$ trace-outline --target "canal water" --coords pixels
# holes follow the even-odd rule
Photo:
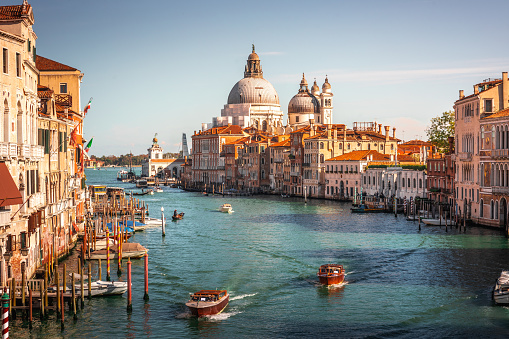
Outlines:
[[[389,214],[350,214],[350,204],[323,200],[310,200],[305,205],[302,199],[272,196],[235,197],[209,196],[164,187],[164,192],[142,197],[148,202],[151,216],[160,217],[162,206],[168,218],[174,209],[185,212],[184,220],[176,222],[167,221],[165,239],[158,227],[134,234],[131,241],[138,242],[149,249],[149,302],[143,301],[143,261],[133,261],[133,309],[131,314],[126,313],[126,296],[87,300],[75,323],[67,313],[64,332],[54,315],[42,323],[38,320],[31,330],[18,318],[11,329],[11,337],[120,338],[183,338],[196,337],[219,338],[343,337],[412,338],[461,337],[507,337],[509,322],[509,308],[495,306],[491,298],[492,287],[501,270],[509,268],[509,242],[501,233],[494,230],[472,227],[461,233],[455,228],[423,226],[420,232],[417,224]],[[229,305],[222,314],[202,319],[190,318],[184,305],[191,293],[201,289],[227,289],[231,296]],[[316,274],[319,266],[325,263],[337,263],[345,266],[347,274],[344,286],[329,288],[318,285]],[[104,184],[136,190],[132,184],[117,183],[116,176],[117,169],[86,170],[87,184]],[[234,214],[225,214],[217,211],[222,203],[232,203]],[[111,276],[117,277],[115,268]]]

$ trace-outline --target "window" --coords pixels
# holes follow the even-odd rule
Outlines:
[[[296,123],[299,123],[299,118],[300,117],[296,116]]]
[[[16,53],[16,75],[17,77],[21,77],[21,55],[18,53]]]
[[[61,83],[60,86],[60,93],[62,94],[66,94],[67,92],[67,83]]]
[[[485,112],[493,112],[493,100],[491,99],[485,99]]]
[[[3,48],[3,73],[8,74],[8,50],[5,48]]]

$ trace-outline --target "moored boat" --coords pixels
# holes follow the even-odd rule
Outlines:
[[[505,304],[509,304],[509,271],[502,271],[500,276],[497,280],[493,291],[493,298],[495,302],[495,303],[505,305]]]
[[[199,317],[218,314],[222,312],[229,303],[229,295],[226,290],[201,290],[191,295],[190,300],[186,304],[190,311],[192,315]]]
[[[351,212],[354,213],[381,213],[385,212],[384,208],[377,207],[373,207],[371,208],[364,204],[362,204],[357,207],[353,208],[351,208]]]
[[[421,218],[421,220],[424,224],[432,226],[445,226],[446,224],[446,220],[444,219],[439,220],[441,219],[425,218]],[[447,220],[447,225],[450,226],[455,226],[455,221],[451,220]]]
[[[122,258],[130,258],[134,259],[143,257],[147,253],[148,249],[147,249],[138,243],[122,243]],[[100,250],[90,251],[90,260],[97,260],[99,259],[104,260],[108,257],[107,253],[107,249]],[[118,259],[118,245],[110,247],[110,252],[109,259]]]
[[[222,205],[221,205],[219,209],[220,212],[227,213],[231,213],[233,212],[231,204],[226,203]]]
[[[342,265],[334,264],[324,264],[326,265],[321,265],[317,275],[321,284],[328,285],[341,284],[344,280],[345,272]]]
[[[160,186],[156,186],[152,189],[157,193],[161,193],[164,192],[162,188]]]

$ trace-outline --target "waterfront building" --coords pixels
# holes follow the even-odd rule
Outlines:
[[[374,162],[378,164],[382,163],[388,165],[394,162],[394,155],[390,155],[382,154],[374,150],[360,150],[349,152],[333,158],[325,160],[325,169],[324,174],[326,187],[325,194],[326,199],[352,200],[355,194],[360,194],[362,173],[364,173],[368,165]]]
[[[192,139],[192,155],[193,159],[192,163],[193,179],[192,177],[193,184],[197,187],[202,188],[214,186],[217,190],[226,180],[225,169],[225,158],[221,156],[224,145],[249,135],[244,132],[240,126],[236,125],[228,125],[226,126],[216,127],[203,131],[194,132]]]
[[[270,82],[263,78],[263,73],[261,63],[253,45],[252,52],[248,57],[243,79],[239,80],[233,87],[230,92],[228,98],[227,103],[221,111],[221,116],[213,118],[212,124],[202,124],[202,130],[207,130],[214,127],[218,127],[230,125],[238,125],[243,128],[252,126],[263,131],[269,132],[271,134],[284,134],[283,121],[283,113],[280,106],[278,93]]]
[[[388,197],[405,198],[409,199],[411,196],[414,200],[416,197],[423,198],[427,197],[426,188],[426,174],[424,169],[406,169],[402,166],[394,167],[386,167],[386,165],[376,166],[368,167],[365,172],[361,174],[361,181],[363,193],[369,196]]]
[[[446,154],[440,155],[440,157],[428,158],[426,163],[427,169],[427,176],[428,198],[433,201],[441,203],[446,203],[454,207],[454,174],[455,168],[453,152],[454,154],[454,138],[449,136],[449,147],[450,151]]]
[[[480,122],[481,137],[480,144],[480,182],[481,190],[479,204],[479,211],[478,215],[473,215],[471,219],[480,224],[501,227],[508,231],[508,215],[507,202],[509,198],[509,107],[507,107],[507,100],[503,109],[501,106],[497,113],[487,114],[481,117]],[[507,86],[507,75],[504,71],[501,86]]]
[[[37,95],[38,73],[35,64],[37,36],[33,30],[34,19],[32,7],[24,0],[22,5],[10,6],[0,6],[0,48],[2,52],[2,72],[0,72],[1,99],[0,124],[0,184],[7,189],[1,191],[0,200],[0,244],[1,248],[0,277],[0,285],[5,285],[6,279],[13,277],[20,278],[23,271],[30,275],[35,269],[39,256],[33,249],[40,236],[36,230],[40,210],[45,204],[39,175],[42,167],[43,148],[38,144],[37,133],[37,108],[40,102]]]
[[[239,185],[239,171],[238,167],[239,159],[239,152],[241,152],[247,142],[249,142],[251,137],[247,136],[233,141],[224,145],[223,150],[221,156],[224,157],[225,169],[225,187],[228,189],[237,189]]]
[[[281,141],[271,144],[269,148],[270,156],[270,171],[269,178],[271,191],[277,194],[287,194],[289,191],[286,183],[289,181],[289,176],[290,160],[289,156],[290,152],[290,135],[279,136]]]
[[[142,165],[142,171],[141,173],[142,177],[157,177],[155,176],[164,177],[165,175],[165,170],[177,159],[173,158],[164,158],[163,148],[158,144],[157,132],[152,141],[152,145],[148,150],[148,158]],[[171,173],[172,170],[168,169]]]
[[[454,103],[455,119],[455,157],[456,165],[455,190],[456,213],[463,218],[476,220],[483,224],[498,226],[507,222],[506,200],[498,189],[493,190],[491,186],[500,187],[500,175],[505,166],[502,162],[499,151],[506,145],[504,139],[506,134],[505,125],[501,124],[504,118],[496,115],[509,107],[509,85],[507,72],[502,72],[502,79],[488,79],[474,85],[474,93],[465,97],[463,89],[459,91],[459,99]],[[489,119],[490,115],[495,118]],[[481,120],[483,124],[481,130]]]
[[[311,120],[312,120],[318,124],[332,124],[333,104],[333,94],[327,76],[322,87],[322,94],[315,80],[311,90],[308,89],[308,84],[303,73],[298,93],[291,99],[288,105],[288,114],[289,124],[293,130],[301,128],[309,124]]]

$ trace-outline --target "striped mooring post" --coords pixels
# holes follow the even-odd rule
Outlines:
[[[9,295],[7,292],[7,288],[4,288],[4,293],[2,296],[1,300],[3,309],[2,312],[2,339],[8,339],[9,337],[9,308],[10,300]]]
[[[404,200],[404,215],[407,216],[407,200],[405,195]]]

